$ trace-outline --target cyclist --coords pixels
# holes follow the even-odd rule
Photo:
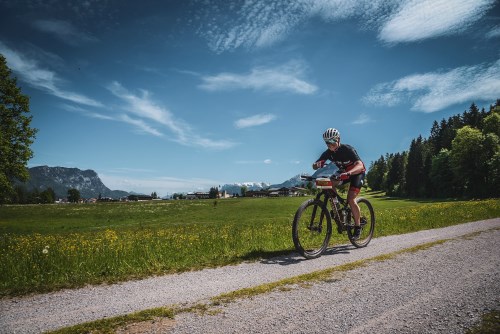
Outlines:
[[[360,223],[360,209],[356,202],[357,197],[363,184],[366,169],[364,164],[359,157],[355,149],[349,145],[340,143],[340,134],[338,130],[333,128],[328,128],[323,134],[323,138],[328,148],[312,166],[314,170],[321,168],[324,166],[326,160],[330,160],[339,168],[338,175],[340,180],[333,180],[334,188],[350,181],[350,187],[348,193],[347,199],[352,212],[355,223],[354,234],[354,238],[359,238],[361,230]]]

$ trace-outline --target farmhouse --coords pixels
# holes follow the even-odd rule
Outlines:
[[[288,197],[303,196],[307,193],[307,189],[303,188],[295,187],[283,187],[281,188],[270,188],[266,190],[252,191],[247,191],[245,195],[247,197]]]
[[[129,195],[128,198],[129,201],[148,201],[153,199],[153,197],[149,195],[144,195],[138,194],[140,195],[133,194],[135,195]]]
[[[210,197],[208,192],[192,192],[194,193],[189,193],[186,195],[186,199],[192,200],[197,199],[209,199]]]

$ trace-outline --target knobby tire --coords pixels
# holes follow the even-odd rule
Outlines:
[[[298,209],[294,217],[292,229],[292,236],[295,247],[298,252],[307,259],[311,259],[319,257],[328,247],[332,231],[332,225],[330,213],[323,203],[312,198],[311,200],[305,201]]]
[[[375,223],[375,215],[374,210],[370,202],[366,199],[361,197],[356,199],[357,204],[360,208],[360,217],[362,229],[359,239],[353,239],[354,229],[354,219],[351,213],[351,220],[348,224],[347,232],[349,239],[354,246],[358,248],[366,247],[372,239],[374,233]]]

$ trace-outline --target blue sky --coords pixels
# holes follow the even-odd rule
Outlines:
[[[0,0],[0,48],[24,93],[29,95],[33,126],[39,129],[29,166],[46,165],[94,169],[109,188],[148,193],[155,191],[162,196],[181,191],[199,191],[227,183],[248,182],[280,183],[300,173],[311,171],[311,164],[325,148],[321,134],[328,127],[338,128],[343,142],[354,146],[367,166],[382,155],[407,150],[412,139],[421,135],[427,138],[433,122],[467,110],[472,102],[487,109],[500,95],[500,2],[491,0],[382,0],[212,1],[208,0],[164,1],[60,1]]]

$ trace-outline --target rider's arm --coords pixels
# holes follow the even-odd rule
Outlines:
[[[320,157],[313,163],[312,168],[315,170],[319,168],[323,167],[324,163],[329,159],[329,154],[328,156],[329,151],[327,149],[326,151],[322,153]]]
[[[360,174],[366,171],[365,167],[362,161],[361,160],[357,160],[349,169],[347,172],[351,175],[355,175]]]

